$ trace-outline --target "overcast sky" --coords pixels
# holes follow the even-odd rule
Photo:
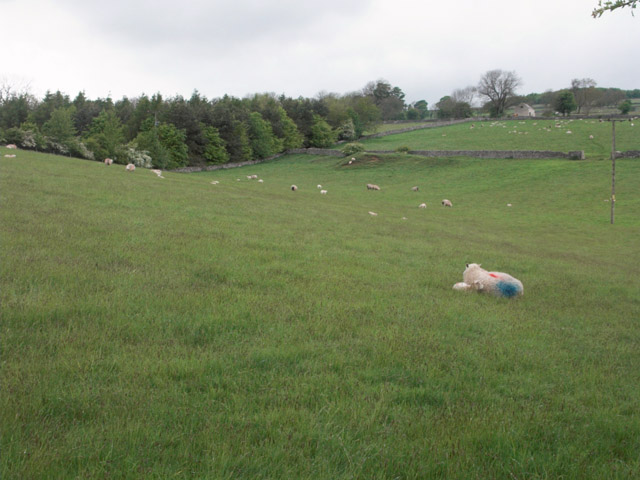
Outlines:
[[[60,90],[73,98],[81,90],[91,99],[132,97],[159,92],[166,97],[177,95],[189,97],[195,89],[210,99],[228,94],[239,98],[253,93],[270,92],[295,97],[313,97],[322,91],[342,94],[362,89],[370,80],[385,79],[405,92],[407,103],[423,99],[432,105],[455,89],[477,84],[482,74],[491,69],[514,71],[522,78],[521,94],[568,87],[573,78],[593,78],[600,87],[640,88],[640,11],[633,17],[629,9],[620,9],[594,20],[590,15],[598,0],[459,0],[455,1],[403,0],[181,0],[0,0],[0,81],[29,85],[30,92],[41,98],[46,90]]]

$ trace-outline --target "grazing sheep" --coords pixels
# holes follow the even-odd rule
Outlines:
[[[7,158],[14,158],[17,156],[14,154],[5,154],[4,157]]]
[[[291,188],[292,191],[297,191],[298,187],[296,185],[292,185]]]
[[[258,182],[258,183],[262,183],[265,181],[263,179],[259,179]]]
[[[17,145],[13,144],[8,144],[7,143],[6,148],[11,149],[17,149]]]
[[[443,199],[441,203],[443,206],[448,207],[452,207],[452,203],[451,201],[447,199]]]
[[[215,185],[219,184],[219,181],[211,181],[210,183],[213,185]]]
[[[463,281],[468,287],[462,288],[460,287],[455,289],[470,289],[500,297],[511,298],[523,295],[523,287],[522,282],[506,273],[500,272],[489,272],[484,269],[478,264],[467,264],[466,268],[463,273]]]
[[[131,163],[130,163],[126,165],[126,171],[132,172],[135,171],[135,165]]]
[[[508,207],[512,207],[512,204],[510,203],[507,204]]]
[[[589,139],[594,139],[594,136],[593,135],[589,135]]]
[[[322,185],[318,184],[317,187],[319,189],[323,188],[322,187]]]
[[[372,190],[380,190],[380,187],[378,185],[372,184],[367,184],[367,189]]]
[[[377,216],[378,214],[374,212],[370,211],[368,213],[372,216]]]
[[[105,158],[104,160],[104,164],[108,166],[113,164],[113,160],[110,158]]]
[[[157,175],[159,177],[163,176],[162,175],[162,171],[158,169],[152,169],[151,171]]]
[[[419,208],[425,208],[427,207],[426,203],[423,203],[419,205]]]
[[[327,190],[321,190],[320,193],[324,195],[328,194],[327,193]]]
[[[415,186],[410,189],[415,192],[419,191],[419,187],[417,186]]]

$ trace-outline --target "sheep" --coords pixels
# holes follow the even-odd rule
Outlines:
[[[448,207],[452,207],[452,203],[451,201],[447,199],[443,199],[441,203],[442,205],[443,206]]]
[[[593,135],[589,135],[589,139],[594,139],[594,136]]]
[[[298,187],[296,185],[292,185],[291,188],[292,191],[297,191]]]
[[[426,203],[423,203],[419,205],[419,208],[425,208],[427,207]]]
[[[368,213],[372,216],[377,216],[378,214],[374,212],[370,211]]]
[[[318,184],[317,187],[318,189],[322,189],[322,185]]]
[[[489,272],[481,268],[481,264],[466,264],[466,268],[463,273],[463,282],[467,287],[456,284],[459,287],[453,286],[457,290],[474,290],[483,293],[487,293],[499,297],[511,298],[523,295],[524,291],[523,286],[521,281],[506,273],[500,272]]]
[[[110,158],[106,158],[104,159],[104,163],[107,167],[108,166],[113,164],[113,160]]]
[[[131,163],[130,163],[126,165],[126,171],[132,172],[135,171],[135,165]]]
[[[378,185],[372,184],[367,184],[367,189],[372,190],[380,190],[380,187]]]
[[[219,184],[219,181],[211,181],[210,183],[213,185],[215,185]]]
[[[411,188],[412,191],[417,192],[419,191],[419,187],[417,186],[415,186]]]
[[[14,158],[17,156],[14,154],[5,154],[4,157],[7,158]]]
[[[258,182],[258,183],[262,183],[265,181],[263,179],[259,179]]]
[[[162,177],[162,171],[158,169],[152,169],[151,171],[157,175],[158,177]]]
[[[17,146],[14,144],[7,144],[6,147],[8,149],[17,149]]]
[[[321,190],[320,192],[322,195],[326,195],[327,194],[327,190]]]

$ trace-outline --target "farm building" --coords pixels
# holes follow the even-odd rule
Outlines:
[[[514,115],[520,117],[535,117],[535,111],[532,107],[525,103],[520,103],[520,104],[516,106],[514,111]]]

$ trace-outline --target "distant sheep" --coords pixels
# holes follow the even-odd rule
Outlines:
[[[466,268],[463,273],[463,282],[456,283],[453,288],[457,290],[477,291],[499,297],[511,298],[523,295],[524,289],[521,281],[506,273],[500,272],[489,272],[481,268],[480,264],[467,264]]]
[[[14,158],[17,156],[14,154],[5,154],[4,157],[7,158]]]
[[[126,171],[132,172],[135,171],[135,165],[131,163],[130,163],[126,165]]]
[[[419,205],[419,208],[425,208],[427,207],[426,203],[423,203]]]
[[[8,144],[7,143],[6,148],[11,149],[17,149],[17,145],[13,144]]]
[[[370,211],[368,213],[372,216],[377,216],[378,214],[374,212]]]
[[[367,184],[367,189],[372,190],[380,190],[380,187],[378,185],[372,184]]]
[[[105,158],[104,160],[104,164],[108,166],[113,164],[113,160],[110,158]]]
[[[211,181],[210,183],[213,185],[215,185],[219,184],[219,181]]]
[[[447,199],[443,199],[441,203],[442,205],[443,206],[448,207],[452,207],[452,203],[451,201]]]
[[[259,179],[258,181],[259,183],[263,183],[265,181],[263,179]]]
[[[322,185],[318,184],[317,187],[319,189],[323,188],[322,187]]]
[[[158,169],[152,169],[151,171],[157,175],[158,177],[165,178],[163,177],[162,176],[162,171]]]
[[[292,185],[291,188],[292,191],[297,191],[298,187],[296,185]]]
[[[320,192],[322,195],[326,195],[327,194],[327,190],[321,190]]]
[[[415,186],[411,188],[412,191],[417,192],[419,191],[419,187],[417,186]]]

